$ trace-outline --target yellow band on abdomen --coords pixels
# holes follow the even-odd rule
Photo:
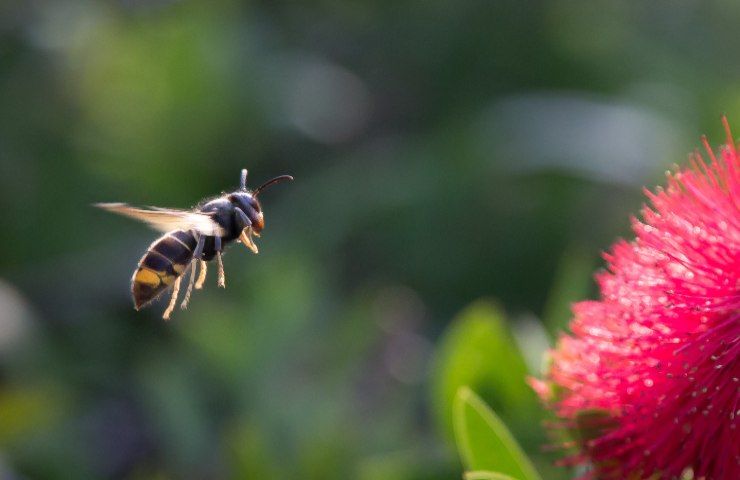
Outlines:
[[[162,281],[161,277],[158,273],[153,271],[146,268],[140,268],[136,273],[134,278],[134,282],[140,283],[154,287],[158,286]]]

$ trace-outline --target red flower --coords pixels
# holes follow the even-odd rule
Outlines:
[[[575,304],[570,334],[563,334],[552,354],[552,363],[545,381],[532,381],[533,386],[566,424],[583,433],[584,425],[589,431],[581,443],[581,454],[571,460],[592,465],[587,478],[674,479],[690,471],[695,479],[719,480],[740,478],[740,217],[740,160],[725,119],[728,141],[717,159],[704,138],[709,164],[697,152],[691,156],[691,167],[668,174],[666,188],[646,193],[652,205],[643,207],[642,220],[632,219],[635,241],[618,241],[605,257],[609,268],[596,276],[602,298]]]

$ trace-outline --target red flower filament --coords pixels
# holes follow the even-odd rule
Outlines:
[[[728,141],[716,157],[704,138],[708,161],[697,152],[691,156],[691,167],[669,173],[666,188],[646,193],[652,205],[643,207],[642,220],[632,218],[635,241],[618,241],[605,256],[608,270],[596,275],[601,294],[599,301],[586,301],[575,304],[570,334],[563,335],[552,355],[552,363],[545,382],[533,381],[536,391],[551,404],[558,416],[573,425],[580,414],[597,409],[607,413],[609,421],[599,434],[585,442],[576,461],[592,465],[588,478],[679,478],[689,470],[697,480],[740,479],[740,441],[738,419],[740,407],[740,159],[725,119]]]

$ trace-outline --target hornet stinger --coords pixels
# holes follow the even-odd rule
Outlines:
[[[162,317],[168,320],[176,305],[182,278],[189,269],[190,275],[186,293],[181,305],[183,309],[187,307],[193,287],[200,290],[205,280],[208,262],[216,257],[218,269],[218,285],[225,288],[225,277],[221,256],[222,251],[228,243],[238,240],[257,255],[258,249],[251,236],[259,237],[264,225],[264,217],[258,196],[266,188],[281,181],[293,180],[293,176],[283,175],[273,178],[252,191],[247,189],[247,169],[242,169],[240,189],[230,193],[225,193],[216,198],[203,200],[193,210],[181,210],[155,207],[138,208],[122,203],[97,203],[97,207],[145,222],[155,229],[166,233],[151,244],[139,262],[132,278],[132,294],[136,311],[145,306],[173,286],[173,292],[169,304]],[[200,270],[196,281],[196,269],[199,264]]]

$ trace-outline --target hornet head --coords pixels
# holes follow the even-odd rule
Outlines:
[[[251,223],[251,229],[258,237],[264,226],[264,218],[261,205],[257,198],[262,191],[272,185],[287,180],[293,180],[293,177],[289,175],[282,175],[274,178],[266,182],[253,191],[248,190],[246,186],[247,178],[247,169],[241,170],[240,190],[231,194],[231,201],[245,213]]]

